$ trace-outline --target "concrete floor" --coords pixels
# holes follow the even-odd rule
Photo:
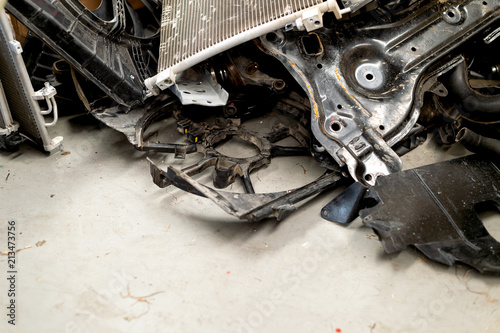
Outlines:
[[[500,285],[498,277],[469,272],[467,267],[449,267],[432,262],[412,248],[395,255],[386,255],[372,230],[363,226],[359,219],[346,228],[320,218],[320,210],[336,193],[330,192],[320,195],[280,223],[270,219],[260,223],[240,223],[209,201],[172,188],[160,189],[151,181],[145,153],[135,151],[122,134],[82,117],[62,117],[52,135],[64,135],[64,152],[48,156],[27,145],[22,146],[18,153],[0,153],[0,247],[6,248],[7,221],[17,221],[17,248],[32,246],[17,253],[17,315],[15,328],[7,324],[6,313],[8,284],[5,278],[0,279],[1,309],[0,332],[380,332],[500,332]],[[320,170],[308,159],[277,160],[258,174],[257,191],[274,190],[271,186],[292,187],[319,174]],[[458,146],[447,150],[429,143],[403,158],[407,168],[464,155],[465,151]],[[7,255],[0,257],[1,270],[7,271]]]

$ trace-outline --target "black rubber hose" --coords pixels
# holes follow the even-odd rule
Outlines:
[[[448,95],[461,105],[457,108],[461,115],[468,119],[486,122],[499,121],[500,119],[500,95],[485,95],[478,92],[470,87],[468,80],[465,61],[464,61],[453,69],[446,86],[448,89]]]
[[[495,139],[482,136],[472,131],[467,128],[462,128],[458,133],[455,140],[465,146],[465,148],[472,152],[480,154],[487,155],[490,157],[494,154],[496,158],[500,157],[500,140]]]

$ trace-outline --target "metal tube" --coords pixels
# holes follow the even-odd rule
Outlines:
[[[49,109],[43,110],[40,111],[42,115],[47,115],[51,113],[53,108],[52,105],[52,104],[49,98],[47,97],[45,97],[45,100],[47,104],[48,108]]]
[[[57,102],[56,102],[54,97],[53,97],[48,101],[49,107],[49,109],[53,110],[53,121],[50,123],[45,123],[45,126],[48,127],[54,126],[57,123],[58,119],[58,111]]]

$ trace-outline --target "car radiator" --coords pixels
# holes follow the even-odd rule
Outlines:
[[[337,1],[309,0],[219,0],[204,1],[184,0],[163,0],[160,53],[157,75],[145,83],[151,90],[155,85],[161,89],[166,89],[174,83],[177,74],[221,52],[277,29],[288,26],[309,31],[322,27],[322,12],[333,11],[337,17],[350,10],[340,9]]]

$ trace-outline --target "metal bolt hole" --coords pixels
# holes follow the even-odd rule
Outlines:
[[[266,34],[266,40],[270,42],[274,42],[278,39],[276,33],[271,33],[273,32]]]
[[[341,124],[337,122],[333,122],[330,126],[332,130],[332,131],[337,132],[341,130],[342,128]]]

